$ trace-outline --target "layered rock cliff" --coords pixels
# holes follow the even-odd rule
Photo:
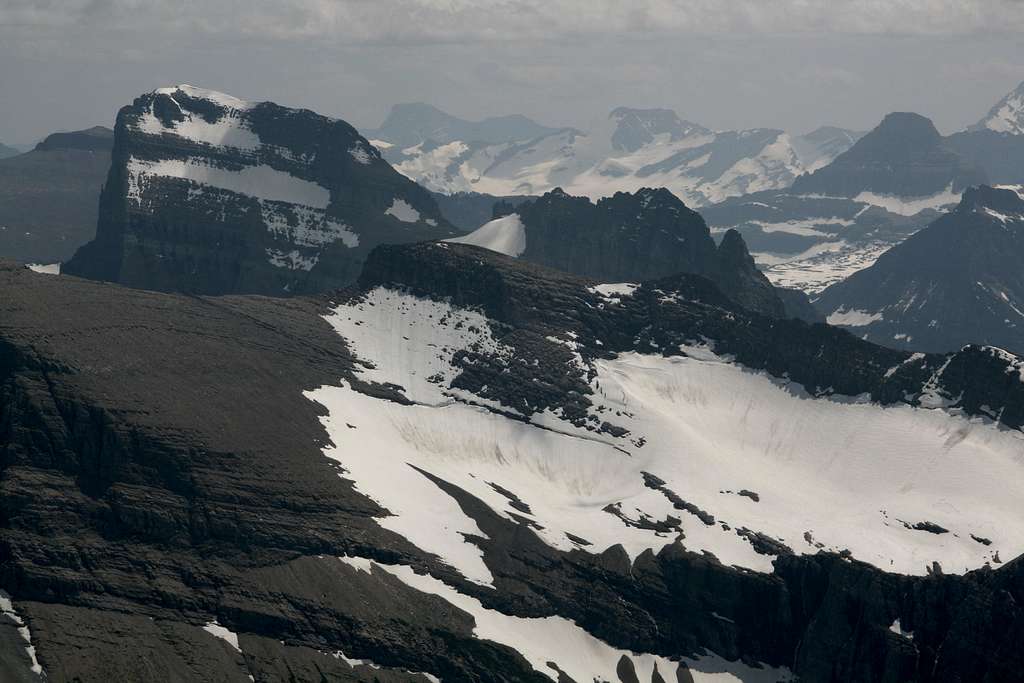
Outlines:
[[[429,193],[394,171],[356,130],[343,121],[267,102],[251,103],[219,93],[184,85],[160,89],[138,98],[118,113],[110,172],[102,194],[95,240],[81,249],[66,266],[67,273],[149,289],[209,294],[256,293],[280,295],[322,291],[353,282],[367,253],[377,244],[437,239],[458,233],[444,220]]]

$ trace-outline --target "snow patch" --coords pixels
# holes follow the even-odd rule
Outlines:
[[[210,192],[225,191],[252,197],[258,201],[264,223],[270,233],[297,246],[319,247],[339,241],[353,249],[359,245],[359,236],[344,223],[330,218],[325,211],[330,203],[330,191],[316,183],[304,180],[265,165],[246,166],[239,170],[226,169],[215,166],[200,158],[191,158],[187,160],[167,159],[157,161],[143,160],[132,157],[127,161],[128,179],[128,200],[141,210],[147,209],[147,192],[152,182],[164,178],[172,178],[188,182],[190,200]]]
[[[323,453],[340,463],[357,488],[391,512],[379,523],[438,556],[471,580],[489,586],[491,577],[471,537],[482,535],[475,523],[424,472],[463,489],[511,521],[529,520],[544,543],[565,550],[581,547],[594,554],[620,543],[630,557],[678,542],[693,552],[709,551],[725,564],[771,573],[773,555],[759,554],[737,528],[759,532],[799,552],[818,552],[802,540],[808,531],[830,551],[844,551],[887,571],[921,575],[937,560],[948,574],[982,567],[992,556],[969,538],[971,533],[989,538],[1005,556],[1024,552],[1024,519],[1015,513],[1024,494],[1024,435],[939,410],[943,405],[939,371],[926,386],[920,409],[905,405],[881,407],[862,399],[809,398],[803,389],[736,365],[704,348],[695,357],[675,358],[630,353],[594,363],[592,411],[628,431],[621,437],[581,430],[551,411],[533,415],[526,421],[505,417],[516,410],[450,387],[459,370],[451,365],[455,351],[469,347],[488,354],[512,354],[491,338],[486,319],[478,313],[378,288],[363,302],[339,306],[327,319],[365,364],[362,379],[400,385],[413,406],[372,398],[345,386],[321,388],[305,394],[329,409],[323,421],[333,443]],[[955,533],[936,535],[907,530],[896,518],[933,522]],[[759,492],[760,503],[719,492],[743,489]],[[668,523],[661,531],[624,521],[646,519]],[[705,514],[677,509],[666,490]],[[655,488],[645,472],[664,483]],[[513,509],[507,491],[520,500]]]
[[[12,621],[17,627],[18,632],[25,643],[24,647],[26,654],[30,661],[30,668],[32,672],[39,676],[45,677],[43,669],[36,656],[36,650],[32,643],[30,630],[13,606],[13,602],[9,594],[0,589],[0,615]]]
[[[680,663],[661,656],[618,649],[594,637],[571,621],[562,617],[526,618],[511,616],[485,607],[475,598],[462,594],[434,577],[414,573],[411,567],[400,565],[384,565],[374,562],[380,568],[416,590],[438,596],[454,606],[472,615],[475,623],[473,633],[477,638],[505,645],[519,652],[535,670],[557,681],[559,673],[547,664],[552,661],[568,676],[576,681],[619,680],[616,670],[621,657],[625,657],[633,663],[639,681],[651,681],[656,670],[663,680],[675,680]],[[682,658],[695,682],[716,681],[772,682],[791,680],[791,673],[786,669],[765,667],[758,669],[709,654],[696,659]]]
[[[510,215],[490,221],[473,232],[461,237],[445,240],[446,242],[475,245],[513,257],[518,257],[526,250],[526,230],[518,214]]]
[[[203,630],[225,641],[240,653],[242,652],[240,648],[237,634],[231,631],[225,627],[220,625],[216,621],[212,621],[203,626]]]
[[[913,640],[913,631],[904,631],[901,626],[899,618],[896,618],[890,626],[889,631],[894,633],[909,640]]]
[[[880,311],[872,313],[867,311],[859,310],[855,309],[847,310],[839,308],[829,315],[826,320],[828,324],[833,325],[851,327],[865,326],[875,322],[883,320],[883,315]]]
[[[777,286],[799,289],[810,294],[816,294],[835,282],[845,279],[854,273],[873,264],[879,256],[891,247],[892,243],[879,241],[865,244],[852,244],[842,240],[819,243],[796,255],[779,255],[763,252],[753,252],[755,260],[772,283]]]
[[[361,142],[357,142],[356,146],[348,150],[353,159],[358,163],[365,165],[370,165],[372,162],[372,157],[369,151],[365,148]]]
[[[153,91],[157,94],[166,94],[171,95],[180,90],[192,98],[208,100],[228,109],[243,110],[250,109],[253,105],[251,102],[217,91],[194,86],[189,84],[181,84],[176,86],[159,88]]]
[[[61,271],[61,262],[48,264],[36,264],[34,263],[26,264],[26,267],[34,272],[44,274],[59,275]]]
[[[216,146],[236,148],[247,151],[254,151],[260,147],[261,141],[240,115],[253,105],[225,94],[185,85],[175,87],[155,89],[154,94],[163,94],[169,96],[184,117],[183,121],[173,121],[170,126],[165,126],[153,111],[152,106],[141,115],[136,125],[138,131],[152,135],[170,134],[192,141]],[[228,110],[212,123],[201,116],[183,108],[174,98],[179,90],[192,98],[208,100]]]
[[[411,205],[402,199],[394,198],[390,207],[385,212],[386,215],[390,215],[403,222],[412,223],[417,223],[420,219],[420,213]]]
[[[587,288],[587,291],[599,295],[607,303],[613,305],[620,304],[622,297],[631,297],[641,285],[636,283],[606,283],[593,286]]]
[[[285,252],[267,247],[266,252],[270,263],[276,267],[297,270],[310,271],[317,263],[319,259],[319,255],[305,255],[296,249],[289,252]]]
[[[330,201],[330,192],[319,184],[299,178],[266,165],[245,166],[238,170],[221,168],[200,157],[193,157],[184,160],[180,159],[143,160],[132,157],[126,162],[129,178],[129,198],[138,204],[141,200],[141,194],[151,179],[163,177],[176,178],[237,193],[264,200],[283,202],[322,209],[326,209]]]
[[[308,207],[261,202],[261,210],[266,229],[275,236],[299,247],[321,247],[339,240],[349,248],[356,248],[359,244],[359,237],[346,223],[329,218],[324,211]]]
[[[852,200],[881,207],[892,213],[907,216],[913,216],[922,211],[929,209],[935,210],[960,202],[961,194],[952,191],[952,183],[946,190],[931,196],[917,197],[904,197],[893,195],[884,195],[866,191],[862,192]]]

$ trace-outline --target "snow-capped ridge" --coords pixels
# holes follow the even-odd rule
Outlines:
[[[195,86],[188,84],[181,84],[176,86],[162,87],[152,90],[153,94],[163,94],[172,96],[179,91],[192,98],[210,101],[229,109],[244,110],[253,107],[254,103],[247,101],[219,91]]]
[[[1024,82],[1021,82],[1017,87],[998,102],[993,107],[980,121],[967,129],[969,131],[987,130],[1012,135],[1024,135]]]
[[[470,191],[496,195],[539,195],[561,186],[571,193],[597,199],[619,191],[633,192],[644,186],[665,186],[689,205],[698,206],[750,192],[787,187],[799,174],[819,167],[847,148],[855,136],[820,132],[816,138],[794,137],[774,128],[716,132],[681,118],[670,109],[641,109],[622,107],[595,121],[587,132],[564,128],[535,137],[497,143],[482,143],[442,136],[431,145],[426,132],[417,139],[381,136],[384,141],[399,147],[385,150],[385,157],[403,174],[435,191],[447,193]]]

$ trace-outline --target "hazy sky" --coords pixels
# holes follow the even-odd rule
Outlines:
[[[1024,0],[177,0],[0,0],[0,141],[24,144],[52,131],[112,123],[118,107],[156,87],[187,82],[255,100],[271,100],[344,118],[358,127],[375,127],[393,102],[426,101],[465,118],[521,112],[547,124],[582,127],[619,105],[672,107],[685,118],[719,129],[767,126],[802,132],[825,123],[866,130],[892,110],[913,110],[931,117],[945,133],[979,120],[994,102],[1024,79]]]

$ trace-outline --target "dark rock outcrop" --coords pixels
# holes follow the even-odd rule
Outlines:
[[[1024,184],[1024,134],[1012,134],[1004,132],[998,132],[987,129],[961,132],[945,138],[945,145],[975,166],[984,170],[989,182],[995,184]]]
[[[710,277],[727,296],[745,308],[773,317],[786,317],[787,311],[786,307],[777,291],[757,268],[740,233],[730,229],[724,235],[716,251],[717,267]],[[792,300],[798,297],[798,293],[792,293],[786,296]]]
[[[443,217],[457,229],[466,233],[471,232],[493,219],[514,212],[514,208],[520,204],[531,199],[531,197],[518,195],[502,197],[474,192],[459,192],[448,194],[432,192],[431,194],[437,203]],[[496,214],[495,210],[500,204],[502,208],[500,214]]]
[[[774,317],[785,316],[784,305],[765,276],[757,269],[740,235],[731,230],[717,247],[702,217],[667,190],[646,188],[633,193],[618,193],[595,204],[585,197],[573,197],[558,189],[516,207],[526,233],[526,247],[522,259],[605,282],[637,282],[684,272],[702,275],[712,280],[731,298],[749,309]]]

